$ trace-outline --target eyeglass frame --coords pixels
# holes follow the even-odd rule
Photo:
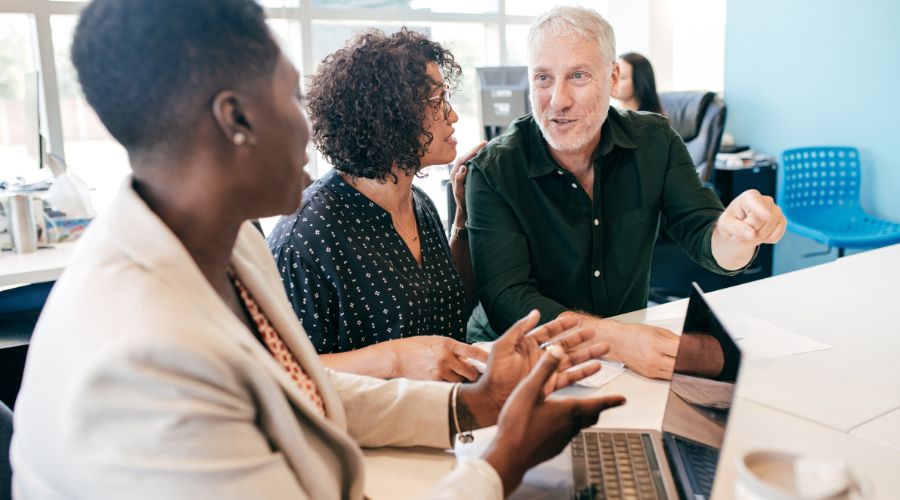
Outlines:
[[[423,100],[423,102],[429,103],[429,104],[436,100],[440,100],[441,111],[444,119],[448,119],[453,109],[450,100],[452,93],[449,87],[445,85],[443,91],[439,94]]]

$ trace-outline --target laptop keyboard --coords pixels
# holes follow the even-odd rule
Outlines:
[[[715,475],[716,468],[719,456],[719,450],[696,442],[680,438],[676,436],[674,439],[678,452],[687,466],[688,476],[691,482],[691,487],[695,493],[706,497],[710,496]]]
[[[573,439],[571,449],[575,490],[575,498],[582,500],[633,500],[662,499],[666,498],[659,470],[659,465],[654,452],[650,435],[643,433],[612,433],[587,429],[581,432]]]

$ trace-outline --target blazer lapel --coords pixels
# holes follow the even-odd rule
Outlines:
[[[341,431],[334,433],[346,439],[346,422],[343,408],[318,361],[313,347],[302,331],[285,297],[275,297],[271,286],[266,286],[266,273],[252,262],[260,257],[251,249],[254,236],[269,253],[260,235],[247,232],[256,230],[248,222],[241,228],[235,247],[232,262],[241,278],[272,322],[322,395],[328,418],[323,418],[318,410],[253,334],[234,314],[221,299],[209,283],[177,236],[147,206],[134,191],[129,176],[120,188],[115,201],[108,213],[114,243],[130,258],[186,297],[196,302],[197,311],[202,313],[222,332],[256,358],[280,384],[292,403],[311,419],[324,427],[335,427]],[[286,321],[282,305],[287,307],[294,321]],[[284,294],[280,285],[276,293]]]
[[[330,420],[343,429],[346,430],[346,419],[343,407],[336,392],[331,389],[330,380],[318,358],[318,354],[308,337],[303,330],[296,315],[288,302],[275,267],[274,261],[259,232],[250,223],[245,223],[239,234],[232,259],[236,271],[284,342],[297,359],[306,374],[318,388]],[[286,377],[286,381],[297,387],[290,378]],[[273,287],[276,282],[279,286]]]
[[[285,296],[272,258],[261,236],[251,224],[245,223],[240,230],[232,256],[232,262],[238,274],[319,390],[326,408],[327,417],[323,417],[321,413],[256,337],[220,298],[178,238],[135,192],[130,175],[122,185],[113,204],[104,216],[109,217],[108,226],[98,225],[97,230],[108,230],[111,241],[132,261],[157,277],[174,292],[195,302],[198,313],[202,313],[222,336],[222,341],[230,339],[255,358],[280,386],[294,407],[308,418],[311,426],[316,426],[331,439],[332,447],[343,462],[342,473],[353,497],[361,497],[364,480],[363,458],[359,447],[346,432],[346,417],[340,400],[321,364],[311,343],[303,332]],[[288,447],[294,446],[291,442],[282,444]]]

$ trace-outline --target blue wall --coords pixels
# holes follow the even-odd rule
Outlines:
[[[725,83],[724,97],[729,109],[726,129],[738,143],[751,145],[756,150],[778,157],[785,148],[809,145],[852,145],[860,149],[863,170],[862,203],[866,209],[878,216],[900,221],[900,3],[892,0],[727,0]],[[803,238],[790,236],[777,246],[775,254],[775,271],[782,272],[821,262],[822,258],[801,258],[800,254],[820,247]]]

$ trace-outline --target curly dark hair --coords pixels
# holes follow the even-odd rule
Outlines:
[[[391,170],[394,165],[409,175],[417,174],[422,169],[421,160],[434,138],[424,127],[426,116],[438,117],[440,102],[432,104],[427,101],[434,94],[437,83],[426,74],[427,64],[436,63],[450,90],[458,89],[462,72],[452,53],[427,36],[404,28],[392,35],[373,29],[357,34],[346,46],[325,58],[311,78],[308,90],[309,112],[312,124],[312,139],[321,153],[337,169],[352,176],[383,180],[391,176],[397,181]]]
[[[225,88],[253,92],[261,88],[260,83],[270,81],[280,52],[267,27],[263,9],[253,0],[94,0],[83,10],[76,29],[71,52],[85,96],[113,137],[130,151],[140,151],[162,144],[174,148],[184,145],[191,136],[197,121],[215,94]]]

